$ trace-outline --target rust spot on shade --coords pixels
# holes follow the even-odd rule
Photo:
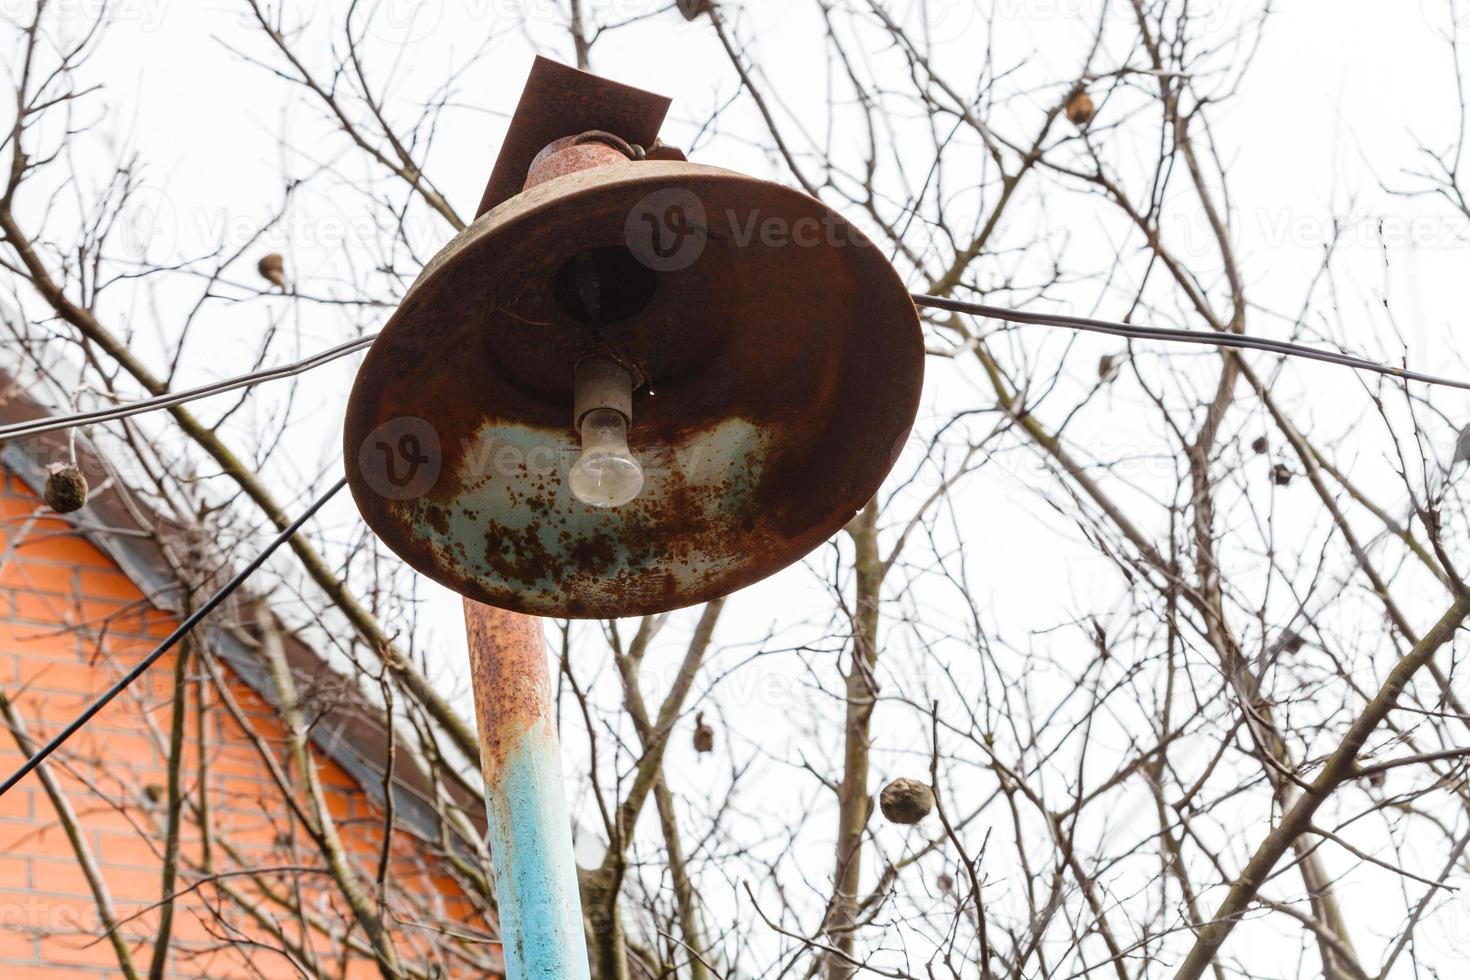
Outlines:
[[[499,607],[549,616],[610,617],[656,613],[726,595],[798,560],[841,528],[877,489],[900,450],[917,411],[924,363],[918,315],[897,272],[857,229],[819,201],[788,187],[709,167],[679,162],[613,161],[607,145],[575,146],[577,160],[601,165],[557,176],[509,200],[456,237],[426,268],[369,352],[352,391],[344,437],[349,462],[374,429],[398,417],[422,418],[432,425],[442,452],[439,480],[418,499],[382,496],[354,469],[348,475],[362,515],[389,547],[420,571],[466,596]],[[564,476],[577,448],[571,422],[573,373],[579,357],[608,350],[641,367],[649,383],[635,393],[629,443],[645,462],[646,486],[640,498],[614,511],[595,511],[571,497]],[[681,216],[702,211],[697,254],[683,267],[660,267],[637,315],[595,328],[578,319],[555,290],[556,274],[579,256],[629,249],[641,210],[667,198],[681,202]]]

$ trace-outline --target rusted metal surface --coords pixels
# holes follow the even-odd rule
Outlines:
[[[521,190],[532,161],[543,148],[559,139],[592,130],[608,131],[634,144],[648,147],[654,144],[672,101],[668,98],[614,82],[538,57],[535,61],[476,214],[480,216],[508,200]]]
[[[548,662],[539,620],[465,599],[465,616],[482,751],[481,756],[501,931],[508,980],[584,980],[589,976],[569,817],[565,799]]]
[[[487,782],[495,782],[504,768],[506,758],[522,734],[540,720],[550,716],[551,692],[541,622],[536,618],[485,605],[466,598],[464,605],[474,694],[482,743],[482,770]]]
[[[876,490],[905,442],[917,408],[924,356],[917,314],[903,284],[883,254],[842,217],[798,190],[710,167],[674,162],[619,162],[547,180],[479,219],[432,260],[370,350],[351,396],[345,435],[352,489],[365,518],[385,542],[415,568],[458,592],[491,605],[547,616],[612,617],[658,612],[722,596],[795,562],[840,529]],[[569,421],[576,361],[601,350],[636,364],[649,381],[635,393],[629,442],[647,473],[644,493],[625,507],[600,511],[576,501],[565,482],[579,445]],[[594,325],[570,313],[557,277],[577,256],[624,256],[637,260],[606,280],[629,315]]]
[[[680,148],[664,143],[660,140],[655,140],[652,145],[645,147],[646,159],[650,160],[671,161],[677,161],[682,162],[688,160],[685,152]]]
[[[536,186],[561,176],[606,165],[626,163],[631,159],[631,153],[604,142],[579,142],[581,136],[572,136],[560,139],[547,146],[534,159],[530,166],[525,183],[526,188]]]

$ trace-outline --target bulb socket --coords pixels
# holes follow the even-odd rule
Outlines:
[[[574,427],[579,429],[586,414],[599,409],[610,409],[618,412],[630,423],[632,416],[632,391],[640,379],[634,370],[619,359],[610,355],[600,354],[582,358],[576,365],[574,381]]]

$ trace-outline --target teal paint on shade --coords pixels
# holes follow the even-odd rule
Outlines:
[[[597,509],[572,498],[566,476],[580,449],[560,430],[539,429],[510,423],[486,423],[464,453],[453,478],[454,494],[445,498],[417,498],[400,504],[417,537],[462,574],[492,591],[514,594],[520,602],[533,605],[562,602],[568,595],[623,596],[642,588],[689,591],[743,563],[746,554],[729,547],[735,530],[756,519],[748,510],[767,467],[768,435],[746,419],[734,417],[688,437],[676,450],[633,446],[646,475],[643,491],[630,503],[615,509]],[[662,532],[671,511],[686,514],[678,547],[670,547]]]

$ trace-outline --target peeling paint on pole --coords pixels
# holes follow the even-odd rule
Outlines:
[[[507,980],[589,980],[589,970],[546,652],[539,620],[466,600],[465,608],[475,699],[480,731],[492,853]]]

